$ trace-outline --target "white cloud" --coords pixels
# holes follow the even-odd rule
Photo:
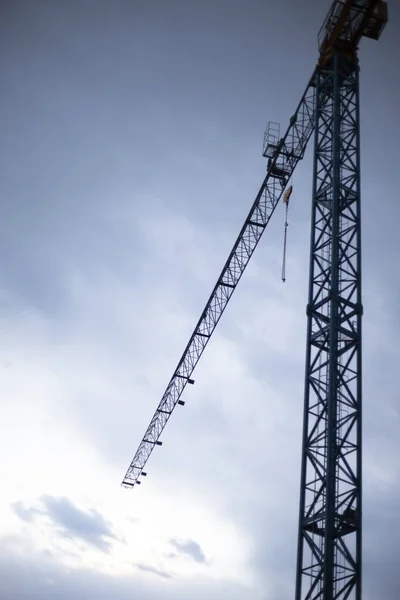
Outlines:
[[[38,550],[50,552],[58,563],[72,569],[85,568],[112,576],[136,576],[152,584],[158,579],[188,582],[194,580],[235,582],[246,586],[267,585],[279,590],[278,580],[294,564],[301,422],[303,317],[298,311],[300,275],[294,275],[289,287],[275,284],[274,275],[255,258],[245,286],[239,291],[195,373],[196,385],[185,392],[186,407],[175,412],[163,437],[165,444],[152,455],[144,485],[129,492],[118,486],[196,319],[197,299],[180,293],[187,287],[189,265],[197,265],[194,277],[199,289],[206,289],[207,264],[212,272],[214,245],[208,255],[206,232],[187,222],[186,260],[168,275],[180,251],[172,244],[153,245],[147,259],[152,268],[137,286],[129,273],[111,274],[108,269],[90,275],[84,270],[70,273],[68,320],[48,318],[18,301],[13,314],[3,318],[3,352],[1,358],[1,379],[5,401],[0,408],[0,436],[9,460],[4,464],[1,534],[19,536]],[[9,508],[13,501],[35,506],[43,494],[66,497],[83,511],[95,510],[111,523],[116,536],[106,554],[75,539],[61,539],[45,520],[26,526]],[[366,474],[369,487],[390,493],[394,466],[380,453],[367,454]],[[171,557],[170,539],[195,540],[207,558],[207,564]],[[144,238],[152,241],[165,219],[172,239],[182,225],[166,208],[157,222],[154,216],[150,230],[144,229]],[[375,347],[383,345],[382,331],[373,330]],[[196,239],[205,239],[205,248],[199,256]],[[156,294],[153,273],[160,273]],[[376,434],[368,445],[379,444]]]
[[[145,400],[154,400],[156,387],[165,383],[165,364],[171,353],[167,343],[156,359],[162,366],[159,374],[154,368],[154,355],[151,344],[133,345],[131,339],[145,339],[145,330],[150,322],[156,329],[156,336],[171,340],[171,346],[176,346],[175,333],[182,340],[186,334],[185,327],[190,319],[180,319],[179,290],[172,294],[169,282],[163,282],[170,296],[154,294],[153,278],[135,294],[135,288],[105,272],[90,280],[78,272],[74,277],[68,321],[63,324],[26,307],[3,321],[4,349],[1,364],[3,393],[6,401],[1,408],[1,443],[10,458],[2,472],[6,491],[1,500],[3,519],[0,525],[2,535],[22,535],[38,549],[50,551],[60,563],[72,568],[84,567],[115,575],[132,573],[132,569],[143,576],[154,576],[156,569],[183,580],[191,577],[251,583],[252,575],[248,562],[252,546],[251,539],[231,517],[191,490],[190,479],[177,490],[162,490],[163,477],[158,485],[152,482],[133,493],[120,488],[119,484],[150,412]],[[117,540],[109,540],[109,553],[99,552],[74,538],[60,538],[47,521],[40,518],[27,526],[10,510],[13,503],[35,506],[43,495],[65,498],[85,511],[96,510],[112,524]],[[171,538],[192,539],[202,547],[209,560],[207,566],[179,558],[171,561],[169,543]],[[190,471],[203,450],[200,443],[193,451],[193,463],[189,464]],[[174,482],[178,482],[170,463],[166,471]],[[221,372],[230,367],[220,357]],[[122,339],[124,351],[115,352]]]
[[[236,583],[251,588],[270,586],[271,593],[289,593],[290,583],[282,583],[294,569],[302,406],[304,317],[298,309],[302,283],[299,268],[285,287],[260,258],[266,250],[260,249],[195,373],[196,384],[185,392],[186,407],[177,410],[163,435],[164,446],[153,454],[142,486],[129,492],[118,486],[198,315],[198,305],[202,305],[209,278],[224,240],[214,243],[204,230],[184,220],[187,235],[185,261],[176,261],[182,251],[165,237],[159,246],[156,242],[165,222],[172,241],[183,227],[179,217],[165,209],[142,230],[149,250],[143,259],[151,267],[141,276],[140,287],[130,273],[98,268],[92,274],[84,268],[69,271],[67,319],[46,317],[21,300],[4,296],[3,343],[0,366],[3,395],[7,400],[0,406],[0,437],[4,455],[9,457],[3,467],[2,519],[0,529],[2,536],[19,536],[20,543],[51,553],[57,563],[73,570],[84,568],[114,577],[138,577],[152,587],[158,579],[190,585],[192,581]],[[11,511],[11,502],[35,506],[42,495],[63,496],[84,511],[97,510],[111,525],[116,537],[106,554],[73,539],[61,539],[44,520],[28,526]],[[366,443],[366,485],[371,503],[377,490],[390,496],[397,467],[384,454],[396,452],[395,436],[380,441],[376,430]],[[205,553],[207,564],[171,557],[170,539],[193,540]],[[385,346],[388,332],[368,322],[374,350],[366,353],[367,362]],[[371,385],[366,394],[366,413],[371,415],[371,390],[377,386],[379,377],[368,373]],[[397,418],[393,401],[381,401],[381,410]],[[380,302],[380,292],[369,289],[369,303]],[[191,266],[196,287],[187,292]],[[280,254],[271,243],[268,252],[276,257]],[[205,243],[199,254],[198,239]]]

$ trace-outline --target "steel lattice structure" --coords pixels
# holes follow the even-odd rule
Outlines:
[[[296,584],[295,600],[361,600],[362,441],[361,434],[361,322],[360,172],[358,44],[362,36],[378,40],[387,21],[387,3],[382,0],[334,0],[319,34],[319,61],[283,138],[278,125],[270,123],[265,137],[263,154],[268,160],[267,174],[210,297],[122,482],[124,487],[133,487],[145,473],[143,469],[176,405],[185,403],[180,399],[187,383],[193,383],[192,374],[234,291],[277,205],[296,166],[303,156],[311,135],[315,130],[309,293],[307,309],[307,335],[304,412]]]
[[[358,64],[337,54],[323,67],[319,67],[316,74],[316,116],[309,299],[308,308],[305,402],[296,600],[361,599],[361,316],[360,212],[359,103]]]
[[[242,229],[178,364],[122,482],[123,487],[133,487],[142,473],[143,469],[155,446],[161,444],[159,437],[177,404],[182,404],[181,396],[187,384],[194,382],[191,376],[237,285],[281,197],[286,184],[299,161],[303,156],[314,127],[315,117],[315,72],[311,79],[283,138],[279,139],[272,135],[266,136],[264,147],[264,154],[269,160],[267,175],[258,193]]]

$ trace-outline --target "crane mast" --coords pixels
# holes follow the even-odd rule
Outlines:
[[[362,423],[361,346],[362,335],[360,189],[359,82],[357,45],[362,35],[378,39],[387,19],[387,7],[384,2],[334,2],[320,33],[320,56],[315,75],[316,97],[309,286],[306,353],[304,413],[301,471],[297,566],[295,600],[361,600],[362,468]]]
[[[358,64],[335,52],[326,64],[318,68],[316,78],[316,116],[309,298],[307,309],[307,334],[304,433],[303,437],[297,588],[296,600],[306,599],[361,598],[358,592],[361,561],[361,330],[360,209],[358,86]],[[355,587],[356,595],[346,595]]]
[[[314,153],[309,281],[303,429],[295,600],[361,600],[362,467],[361,336],[362,306],[361,291],[360,152],[358,43],[363,36],[378,40],[387,21],[387,3],[380,0],[335,0],[319,33],[319,60],[284,136],[280,137],[279,127],[270,122],[265,135],[263,154],[268,160],[267,174],[209,299],[122,482],[124,487],[133,487],[145,473],[144,468],[155,446],[161,444],[159,438],[176,405],[185,403],[180,399],[186,386],[193,383],[192,374],[234,291],[299,161],[303,156],[310,138],[314,131]]]

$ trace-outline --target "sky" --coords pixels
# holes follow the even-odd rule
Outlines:
[[[279,206],[195,373],[196,384],[185,391],[186,406],[175,411],[147,467],[148,477],[131,491],[119,485],[241,227],[264,176],[266,166],[261,151],[264,128],[270,119],[286,127],[317,61],[317,35],[330,1],[204,0],[3,0],[0,5],[0,155],[1,159],[0,280],[0,454],[2,479],[0,501],[0,597],[6,600],[45,600],[178,599],[282,600],[293,597],[297,538],[312,162],[312,147],[296,171],[289,215],[287,282],[280,281],[285,210]],[[360,45],[361,83],[364,348],[364,600],[398,599],[400,452],[397,372],[400,358],[398,194],[399,7],[390,2],[390,21],[379,43],[364,39]]]

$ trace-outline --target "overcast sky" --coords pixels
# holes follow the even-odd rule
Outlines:
[[[266,170],[260,147],[266,122],[279,121],[285,129],[317,60],[317,32],[330,5],[330,0],[229,0],[2,0],[0,11],[0,171],[1,211],[0,226],[0,376],[2,399],[0,406],[1,485],[0,504],[0,595],[3,600],[228,599],[285,600],[294,596],[309,242],[312,147],[296,172],[290,210],[286,285],[280,282],[284,210],[279,206],[195,374],[196,384],[185,391],[186,407],[177,409],[147,467],[148,477],[139,488],[123,490],[121,481],[255,197]],[[391,2],[390,21],[379,43],[363,39],[361,47],[364,333],[364,600],[398,600],[400,465],[398,381],[400,316],[398,141],[400,9]]]

